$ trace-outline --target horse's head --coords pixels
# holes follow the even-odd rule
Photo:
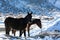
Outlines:
[[[27,22],[31,22],[32,16],[32,11],[30,14],[29,11],[26,17],[25,17],[27,21]]]

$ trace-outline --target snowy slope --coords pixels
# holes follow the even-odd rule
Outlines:
[[[55,29],[60,29],[59,25],[60,25],[60,16],[58,16],[58,13],[57,14],[54,13],[54,14],[52,14],[54,18],[54,19],[49,21],[48,20],[43,20],[43,19],[40,20],[42,21],[42,30],[44,33],[46,30],[49,31],[50,29],[51,31]],[[37,25],[31,25],[31,28],[33,28],[32,30],[30,30],[30,35],[31,37],[29,37],[27,36],[26,40],[54,40],[54,38],[52,38],[52,36],[46,36],[44,38],[40,38],[39,34],[40,34],[41,30]],[[6,39],[6,40],[10,40],[11,39],[11,40],[17,40],[17,38],[19,38],[19,40],[21,39],[21,40],[25,40],[24,35],[22,35],[22,37],[20,38],[20,37],[18,37],[19,32],[18,31],[16,32],[16,37],[13,36],[13,34],[10,32],[10,35],[12,35],[12,37],[11,36],[5,36],[5,31],[2,31],[0,32],[0,38],[1,40]],[[40,15],[33,16],[33,19],[34,17],[39,18]],[[56,40],[60,40],[60,38],[57,38]],[[50,16],[46,16],[46,18]],[[44,18],[44,17],[41,17],[41,18]],[[26,32],[28,34],[27,32]],[[54,14],[55,14],[55,15]],[[1,26],[0,26],[1,27]]]
[[[9,12],[18,13],[18,12],[27,12],[27,11],[33,11],[34,14],[41,14],[41,13],[44,13],[46,16],[50,10],[50,11],[56,8],[57,10],[59,9],[57,9],[58,7],[56,7],[57,5],[60,5],[58,4],[59,3],[59,1],[58,2],[56,1],[57,3],[53,5],[52,3],[54,3],[55,2],[55,0],[53,1],[52,0],[0,0],[0,12],[3,12],[3,13],[9,13]],[[56,6],[55,6],[56,5]]]
[[[55,7],[60,8],[59,4],[60,6],[60,0],[52,0],[54,1],[50,0],[48,1],[55,6]]]
[[[46,30],[50,31],[48,30],[52,31],[56,30],[60,30],[60,22],[59,20],[56,24]]]
[[[4,14],[7,13],[7,14],[11,12],[12,13],[13,12],[13,13],[17,13],[18,14],[18,17],[17,18],[19,17],[19,14],[18,13],[21,12],[22,14],[21,14],[23,18],[26,14],[23,12],[32,11],[33,12],[33,17],[32,18],[37,18],[37,19],[40,19],[41,18],[41,21],[42,21],[42,29],[39,28],[37,25],[34,24],[34,25],[31,25],[30,35],[31,37],[29,37],[27,36],[26,40],[60,40],[60,38],[58,38],[56,39],[51,36],[46,36],[43,38],[40,37],[41,30],[44,32],[47,30],[47,31],[54,31],[54,30],[59,30],[60,31],[60,10],[59,10],[60,9],[60,6],[59,5],[60,5],[60,0],[54,0],[52,1],[52,0],[0,0],[0,12],[4,13]],[[18,37],[19,31],[16,32],[16,37],[13,36],[13,34],[10,32],[10,35],[12,35],[12,37],[8,36],[5,35],[5,31],[0,31],[0,40],[25,40],[24,35],[22,35],[22,37],[20,38],[20,37]],[[2,17],[0,17],[1,20],[0,20],[0,28],[5,28],[3,21],[4,21],[4,15]],[[54,18],[52,20],[49,20],[47,19],[45,20],[45,18]],[[38,15],[35,15],[35,14],[38,14]],[[28,34],[27,31],[26,32]],[[19,38],[19,39],[16,38]],[[40,14],[42,14],[40,15]],[[23,13],[24,13],[24,14]],[[1,18],[2,18],[2,19]],[[2,20],[3,19],[3,20]]]

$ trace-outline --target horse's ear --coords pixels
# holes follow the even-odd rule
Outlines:
[[[28,14],[32,14],[34,12],[27,12]]]
[[[32,12],[31,10],[30,14],[34,13]]]

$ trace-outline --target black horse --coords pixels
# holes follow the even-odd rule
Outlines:
[[[32,11],[30,14],[28,11],[28,15],[24,18],[14,18],[10,17],[6,18],[4,22],[5,24],[6,33],[8,36],[11,29],[19,30],[20,31],[20,35],[19,36],[23,35],[22,34],[22,29],[24,33],[25,38],[26,36],[25,28],[26,28],[28,23],[31,22],[32,16]]]
[[[28,32],[28,36],[30,36],[29,32],[30,30],[30,26],[34,24],[37,24],[39,28],[42,28],[41,20],[39,19],[34,19],[30,22],[32,23],[28,23],[28,28],[27,26]]]
[[[39,28],[42,28],[41,20],[39,19],[32,19],[34,20],[30,20],[32,21],[26,25],[28,26],[26,27],[28,32],[28,36],[30,36],[29,30],[30,32],[30,26],[34,24],[37,24]],[[12,32],[14,35],[16,31],[14,28]],[[25,28],[25,30],[26,30],[26,29]],[[41,31],[42,33],[42,30]],[[22,31],[22,33],[23,33],[23,32]]]

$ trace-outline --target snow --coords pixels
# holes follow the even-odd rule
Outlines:
[[[60,31],[60,10],[57,9],[60,9],[60,0],[53,0],[53,1],[52,0],[41,0],[39,1],[39,0],[36,0],[34,1],[34,0],[29,1],[29,0],[4,0],[4,1],[3,0],[0,0],[0,7],[1,9],[0,9],[0,12],[3,12],[2,14],[0,14],[0,16],[2,15],[2,17],[0,17],[0,40],[60,40],[60,37],[59,38],[53,37],[51,35],[48,36],[46,36],[43,38],[40,37],[40,34],[42,30],[42,33],[45,33],[48,32],[48,35],[49,33],[51,34],[56,31],[55,30],[57,30]],[[41,19],[41,22],[42,22],[42,28],[41,29],[35,23],[34,25],[31,25],[30,29],[32,29],[30,30],[30,35],[31,37],[28,37],[28,36],[25,39],[24,34],[22,35],[22,37],[18,37],[19,36],[19,31],[16,32],[16,36],[13,36],[13,34],[11,33],[11,31],[10,31],[10,34],[11,36],[7,36],[5,35],[5,30],[4,31],[1,31],[1,28],[3,30],[2,28],[5,28],[4,21],[6,17],[11,16],[11,15],[8,15],[8,14],[10,14],[11,11],[11,14],[12,14],[12,11],[13,13],[17,13],[17,16],[16,15],[15,16],[14,15],[12,17],[15,17],[16,18],[17,17],[17,18],[24,17],[26,16],[26,13],[25,12],[29,11],[29,12],[32,11],[33,12],[33,15],[32,15],[33,17],[32,17],[33,19],[36,18],[36,19]],[[6,15],[8,15],[8,16],[4,16],[3,13],[6,13]],[[23,14],[18,14],[18,12]],[[26,31],[27,35],[28,35],[27,31]],[[58,34],[59,32],[56,32]],[[36,3],[37,1],[38,3]],[[19,12],[20,10],[21,12]],[[53,18],[52,20],[51,18]],[[37,14],[35,15],[35,14]],[[42,14],[40,15],[40,14]],[[7,13],[6,12],[7,12]],[[9,13],[8,13],[9,12]],[[60,34],[59,34],[60,35]],[[12,37],[11,37],[12,36]],[[18,38],[18,39],[17,39]]]
[[[11,40],[17,40],[17,38],[18,38],[18,40],[22,39],[21,40],[25,40],[26,39],[26,40],[60,40],[60,38],[57,38],[57,39],[53,38],[51,35],[50,36],[46,36],[43,38],[40,37],[40,34],[42,30],[42,34],[43,32],[48,32],[49,33],[48,31],[52,31],[52,32],[50,32],[50,33],[53,33],[53,31],[56,29],[56,30],[60,30],[60,27],[59,27],[60,26],[60,23],[59,22],[60,22],[60,15],[59,12],[56,12],[52,14],[54,18],[53,20],[50,20],[48,21],[48,20],[44,20],[44,18],[51,18],[51,17],[46,16],[44,17],[44,16],[41,16],[41,21],[42,21],[42,29],[41,29],[35,24],[34,25],[31,25],[30,29],[31,28],[31,30],[30,30],[30,35],[31,37],[28,37],[28,36],[25,39],[24,34],[22,35],[22,37],[18,37],[19,36],[19,31],[16,32],[16,37],[14,37],[10,30],[10,35],[13,37],[7,36],[5,35],[5,31],[2,31],[0,32],[0,38],[2,40],[4,39],[4,40],[10,40],[11,39]],[[4,25],[3,21],[0,21],[0,28],[5,28]],[[40,18],[40,15],[36,15],[31,18],[38,18],[39,19]],[[26,31],[27,35],[28,35],[27,31]],[[59,15],[59,16],[58,16]],[[17,37],[17,38],[16,37]]]
[[[50,0],[48,1],[55,6],[55,7],[60,8],[59,4],[60,6],[60,0],[52,0],[54,1]]]

